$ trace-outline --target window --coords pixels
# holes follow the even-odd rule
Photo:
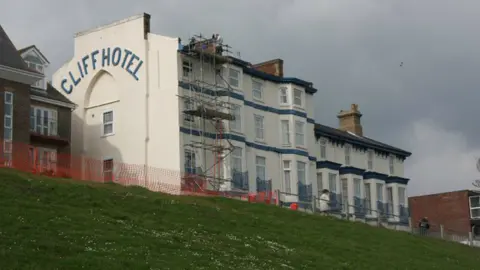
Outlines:
[[[367,169],[369,170],[373,170],[374,151],[372,150],[368,150],[367,155]]]
[[[103,126],[102,124],[103,130],[103,134],[104,136],[109,135],[113,135],[114,133],[113,119],[114,115],[113,116],[113,111],[108,111],[103,113]]]
[[[255,135],[256,139],[260,140],[264,140],[264,118],[263,116],[255,115],[254,114],[255,131]]]
[[[393,188],[391,187],[387,187],[386,192],[387,190],[387,203],[388,203],[387,207],[388,214],[393,215]]]
[[[35,166],[39,171],[46,172],[55,172],[56,170],[57,158],[57,153],[55,149],[51,149],[38,147],[33,151],[36,153],[35,158]]]
[[[336,185],[337,187],[336,182],[336,174],[332,173],[329,173],[329,188],[331,193],[336,193],[337,190]]]
[[[345,150],[345,165],[350,166],[351,164],[351,146],[349,145],[345,145],[344,152]]]
[[[3,149],[5,164],[7,166],[11,166],[12,159],[13,143],[12,145],[13,135],[13,92],[4,92],[4,128],[3,145]]]
[[[103,162],[103,175],[104,181],[113,181],[113,170],[114,166],[113,159],[105,159]]]
[[[288,104],[288,88],[286,87],[281,87],[280,90],[280,104],[284,105]]]
[[[403,187],[398,187],[398,199],[399,205],[405,206],[406,198],[406,189]]]
[[[302,91],[298,89],[294,89],[294,105],[298,106],[302,106]]]
[[[289,120],[281,120],[282,138],[282,144],[285,146],[289,146],[291,143],[290,137],[290,133]]]
[[[182,65],[183,73],[183,77],[186,78],[190,78],[191,75],[193,70],[193,65],[190,61],[186,60],[183,60]]]
[[[323,176],[322,172],[318,172],[317,175],[317,186],[318,194],[321,195],[323,190]]]
[[[384,198],[383,200],[383,184],[379,183],[376,184],[377,194],[377,201],[383,202]]]
[[[344,178],[342,178],[341,181],[341,190],[342,204],[342,208],[343,212],[347,212],[347,208],[349,195],[348,188],[348,179]]]
[[[469,198],[470,202],[470,214],[472,219],[480,219],[480,196],[473,196]]]
[[[266,180],[266,157],[256,156],[256,178],[262,180],[262,181]]]
[[[261,100],[263,99],[263,86],[261,82],[256,81],[252,81],[252,94],[254,99]]]
[[[188,111],[193,110],[195,109],[194,105],[194,101],[193,101],[189,99],[185,99],[184,102],[184,111]],[[194,116],[190,114],[184,112],[184,121],[186,124],[190,124],[194,123]]]
[[[230,86],[236,88],[240,88],[240,71],[237,70],[232,68],[229,68],[228,71],[228,82]]]
[[[285,192],[289,194],[291,194],[291,166],[290,168],[291,162],[289,161],[283,161],[284,178],[285,186]]]
[[[327,157],[327,141],[324,139],[320,139],[320,155],[321,159],[326,159]]]
[[[243,160],[242,156],[243,152],[241,147],[235,147],[233,151],[232,150],[231,159],[232,164],[231,167],[232,171],[237,172],[241,172],[243,171],[242,164],[242,160]]]
[[[306,177],[306,163],[298,161],[297,162],[297,176],[298,182],[304,185],[307,184]]]
[[[389,156],[389,167],[390,175],[393,175],[394,173],[394,156]]]
[[[371,187],[370,183],[365,183],[364,185],[365,201],[365,205],[367,212],[367,214],[372,214],[371,204],[372,206],[371,199]]]
[[[230,124],[230,128],[234,131],[241,132],[242,125],[241,124],[241,106],[239,105],[232,105],[231,111],[232,117],[233,115],[235,119],[229,122]]]
[[[194,152],[190,150],[185,150],[184,153],[185,160],[184,162],[184,166],[185,172],[191,174],[195,174],[196,166],[196,159],[195,152]]]
[[[32,106],[30,110],[30,130],[38,134],[50,136],[57,136],[57,127],[58,123],[57,116],[57,111],[53,109],[50,109],[38,107],[34,107]]]
[[[25,62],[30,69],[38,72],[42,74],[44,74],[44,66],[40,64],[37,64],[30,62],[27,61]],[[45,87],[45,80],[44,78],[36,82],[32,85],[34,87],[44,89]]]
[[[298,146],[304,146],[305,144],[304,127],[305,124],[304,123],[300,121],[296,121],[295,124],[295,132],[296,137],[295,138],[297,147]]]
[[[359,198],[363,197],[361,195],[361,179],[355,178],[353,179],[354,185],[354,196],[358,198]]]

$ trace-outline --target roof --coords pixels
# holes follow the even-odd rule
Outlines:
[[[39,89],[39,90],[32,93],[33,95],[40,96],[50,99],[67,103],[71,104],[75,104],[63,95],[55,88],[49,83],[47,83],[47,87],[46,91],[42,90]],[[35,89],[33,86],[32,89]]]
[[[479,196],[480,194],[480,190],[462,189],[463,190],[459,190],[449,191],[437,193],[424,194],[408,197],[412,199],[418,198],[431,197],[442,196],[457,193],[467,193],[469,197],[470,196]]]
[[[229,56],[230,59],[232,59],[232,64],[242,67],[244,73],[248,74],[255,77],[274,82],[279,83],[291,83],[305,88],[306,93],[313,94],[317,93],[317,89],[313,87],[313,83],[300,79],[292,77],[281,77],[269,74],[265,72],[255,69],[253,64],[249,62],[233,57]]]
[[[7,66],[13,68],[22,70],[32,72],[25,63],[14,45],[1,25],[0,26],[0,65]]]
[[[51,63],[48,60],[42,53],[35,45],[30,45],[30,46],[23,48],[19,50],[18,51],[20,55],[27,51],[31,49],[35,49],[40,55],[47,63]]]
[[[226,56],[231,60],[231,63],[242,68],[244,74],[248,74],[254,77],[273,82],[278,83],[289,83],[297,85],[305,88],[306,93],[314,95],[317,91],[317,89],[313,87],[313,83],[307,81],[292,77],[282,77],[273,75],[256,69],[252,63],[230,56]],[[179,49],[179,53],[186,54],[188,46],[184,46],[183,49]]]
[[[377,141],[366,137],[357,135],[352,133],[327,126],[320,124],[315,124],[315,135],[317,138],[321,136],[329,138],[347,142],[360,147],[365,148],[373,149],[378,151],[387,153],[394,154],[403,158],[410,157],[411,153],[396,147],[383,143]]]

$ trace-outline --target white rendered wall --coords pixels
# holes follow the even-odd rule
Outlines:
[[[177,39],[148,34],[148,41],[144,37],[144,17],[140,15],[78,34],[75,39],[75,46],[73,58],[53,75],[53,85],[78,106],[72,118],[72,154],[85,156],[100,160],[113,158],[115,162],[130,164],[129,170],[140,170],[145,165],[180,172],[180,160],[178,130],[178,116],[173,112],[178,111],[177,86]],[[112,109],[114,113],[114,134],[102,137],[102,113]],[[179,178],[170,178],[162,177],[162,181],[180,185]],[[157,170],[155,177],[161,177],[162,172]],[[111,55],[104,61],[103,56]]]

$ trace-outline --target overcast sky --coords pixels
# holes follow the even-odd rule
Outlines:
[[[367,136],[414,152],[406,164],[406,176],[410,178],[409,195],[470,188],[473,179],[480,179],[480,174],[475,167],[476,159],[480,157],[480,142],[477,138],[480,128],[475,115],[479,112],[480,88],[480,36],[475,29],[480,25],[480,0],[250,0],[234,1],[212,0],[146,0],[128,1],[124,0],[78,1],[52,0],[33,1],[17,0],[0,0],[0,14],[0,22],[18,49],[35,43],[51,62],[50,74],[72,57],[74,33],[143,12],[151,14],[152,32],[170,36],[179,36],[185,39],[193,34],[217,32],[224,36],[224,41],[241,53],[241,58],[251,62],[258,62],[274,58],[284,58],[286,76],[296,76],[313,82],[318,89],[316,96],[316,120],[324,124],[337,126],[336,115],[340,109],[348,109],[351,103],[358,103],[363,116],[364,132]]]

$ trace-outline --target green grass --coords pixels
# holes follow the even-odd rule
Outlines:
[[[116,185],[105,185],[42,177],[0,169],[0,269],[162,269],[240,269],[244,270],[265,269],[419,269],[477,269],[480,264],[480,250],[458,244],[435,240],[325,217],[313,216],[275,207],[220,198],[178,197],[149,192],[140,188],[127,188]]]

